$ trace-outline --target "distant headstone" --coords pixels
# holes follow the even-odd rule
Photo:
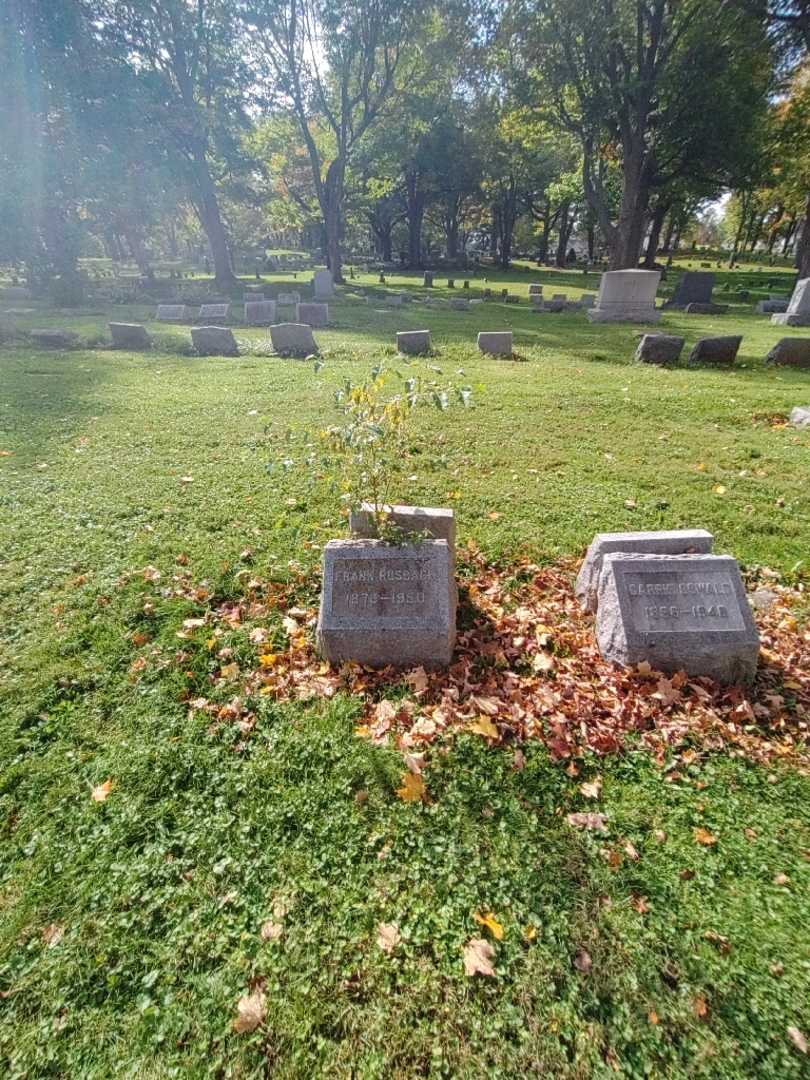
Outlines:
[[[595,294],[585,294],[581,295],[579,303],[581,308],[590,309],[594,307],[596,299]]]
[[[429,288],[433,287],[434,281],[434,276],[433,272],[429,271],[425,271],[423,278],[423,285],[425,288]]]
[[[201,304],[197,318],[200,319],[219,319],[223,320],[228,318],[230,305],[226,303]]]
[[[404,354],[417,355],[431,352],[431,334],[430,330],[411,330],[413,331],[397,332],[396,338],[398,351]]]
[[[165,304],[157,306],[156,321],[163,322],[185,322],[187,319],[187,309],[185,305],[170,305]]]
[[[709,303],[696,303],[694,302],[687,305],[685,310],[688,315],[720,315],[727,314],[729,310],[729,305]]]
[[[701,363],[713,363],[731,365],[735,363],[738,351],[742,340],[742,336],[720,336],[700,339],[695,345],[690,353],[689,360],[690,365]]]
[[[802,407],[797,406],[793,408],[790,414],[790,423],[794,426],[800,429],[804,429],[810,427],[810,406]]]
[[[466,278],[463,282],[462,288],[466,290],[469,290],[470,286],[470,281]]]
[[[771,322],[778,325],[801,326],[810,326],[810,277],[798,280],[785,313],[777,313],[772,316]]]
[[[256,300],[245,302],[244,309],[244,314],[245,322],[251,325],[256,325],[263,326],[270,325],[275,322],[277,306],[276,301],[272,300]]]
[[[447,280],[447,288],[451,289],[455,288],[455,280],[451,278]]]
[[[696,271],[686,271],[682,275],[671,300],[664,304],[664,308],[685,308],[692,303],[705,304],[711,304],[715,280],[715,274]]]
[[[659,322],[662,313],[655,308],[655,299],[660,276],[660,271],[632,270],[607,271],[602,276],[595,306],[586,313],[590,322]]]
[[[323,565],[323,586],[317,634],[319,650],[330,663],[339,664],[351,661],[373,667],[443,667],[450,663],[455,640],[456,594],[452,553],[445,540],[431,540],[412,545],[392,545],[376,540],[332,540],[325,545]]]
[[[759,301],[757,305],[757,312],[760,314],[783,314],[787,313],[789,305],[789,301],[785,299],[779,299],[777,300],[769,299]]]
[[[585,609],[594,612],[598,605],[598,588],[604,556],[619,552],[635,554],[670,555],[693,554],[706,554],[712,552],[713,536],[707,530],[697,529],[693,530],[648,531],[605,533],[597,534],[590,544],[576,582],[575,593]]]
[[[328,270],[320,270],[315,273],[313,278],[314,294],[316,300],[327,300],[334,297],[334,281],[332,273]]]
[[[431,539],[446,541],[451,553],[455,553],[456,523],[453,509],[402,505],[394,505],[384,507],[387,520],[407,533],[424,535]],[[374,539],[375,535],[373,503],[362,503],[359,509],[350,513],[350,529],[353,539]]]
[[[684,671],[690,676],[705,676],[724,684],[748,683],[755,677],[760,641],[735,558],[708,554],[690,555],[637,555],[616,552],[605,556],[599,583],[596,634],[601,654],[609,661],[630,667],[645,662],[665,673]]]
[[[463,298],[459,298],[450,300],[450,305],[451,309],[466,312],[470,311],[470,300]]]
[[[636,361],[650,364],[665,365],[677,361],[685,343],[685,338],[673,335],[656,334],[643,334],[637,349],[635,357]]]
[[[554,293],[552,296],[552,300],[561,300],[565,302],[568,300],[566,294]]]
[[[193,346],[198,355],[204,356],[209,355],[238,356],[238,345],[230,328],[211,326],[192,327],[191,333]]]
[[[79,340],[79,336],[76,332],[64,329],[33,329],[29,331],[30,339],[36,344],[44,347],[59,348],[68,348],[76,344]]]
[[[278,294],[275,302],[280,306],[293,306],[300,302],[300,293],[296,292],[291,292],[289,293],[283,292]]]
[[[782,366],[789,366],[801,368],[810,368],[810,338],[783,338],[773,347],[766,357],[766,362]]]
[[[482,295],[483,299],[487,300],[492,298],[493,294],[493,290],[490,288],[483,288]]]
[[[271,342],[275,351],[280,354],[298,357],[305,357],[318,352],[318,347],[312,333],[312,329],[309,325],[297,323],[280,323],[270,327]]]
[[[534,293],[529,295],[530,304],[534,308],[540,308],[543,306],[544,300],[542,293]]]
[[[312,327],[326,327],[329,322],[329,311],[328,304],[324,303],[307,303],[301,302],[296,305],[296,319],[298,323],[305,323]]]
[[[483,353],[500,356],[511,356],[513,352],[513,331],[499,331],[497,332],[479,332],[477,341],[479,350]]]
[[[543,292],[543,285],[539,283],[529,283],[529,296],[539,295],[542,296]]]
[[[113,346],[117,348],[125,348],[137,350],[152,348],[152,339],[144,326],[140,324],[110,322],[108,325],[112,339]]]

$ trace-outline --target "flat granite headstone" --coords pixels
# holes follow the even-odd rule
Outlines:
[[[659,271],[633,270],[606,271],[602,276],[595,306],[587,311],[588,319],[592,322],[659,322],[662,313],[655,307],[656,294],[661,275]]]
[[[582,294],[579,303],[580,307],[586,309],[591,309],[595,304],[596,298],[595,294]]]
[[[543,285],[538,283],[529,283],[529,297],[536,295],[542,296],[543,290]]]
[[[797,428],[802,429],[810,427],[810,406],[804,407],[797,406],[793,408],[790,414],[790,423]]]
[[[328,270],[316,271],[313,278],[314,294],[316,300],[327,300],[334,297],[334,281],[332,273]]]
[[[119,348],[142,349],[149,349],[152,345],[152,339],[144,326],[140,324],[135,324],[111,322],[108,325],[112,339],[113,346]]]
[[[710,555],[640,555],[616,553],[605,555],[599,586],[596,637],[604,659],[630,667],[646,661],[656,670],[671,673],[683,670],[690,676],[704,676],[725,684],[749,683],[755,676],[759,651],[759,637],[736,560],[729,556]]]
[[[244,314],[245,322],[251,325],[270,325],[276,321],[277,304],[275,300],[260,300],[246,301],[244,307]]]
[[[156,321],[169,322],[183,322],[187,320],[187,310],[186,305],[168,305],[165,304],[157,306]]]
[[[281,292],[276,298],[277,305],[289,306],[293,306],[300,302],[300,293],[296,292],[287,293]]]
[[[197,353],[202,356],[209,355],[238,356],[238,346],[231,329],[224,327],[206,326],[192,328],[191,333],[193,345]]]
[[[329,311],[328,304],[322,303],[309,303],[301,302],[296,305],[296,319],[298,323],[303,323],[313,327],[326,327],[329,322]]]
[[[552,299],[547,301],[541,306],[538,305],[534,310],[541,312],[559,313],[564,311],[566,307],[566,303],[564,300]]]
[[[782,366],[791,366],[801,368],[810,368],[810,338],[782,338],[766,356],[766,362]]]
[[[710,303],[700,303],[694,302],[687,305],[685,311],[689,315],[720,315],[727,314],[729,310],[729,305]]]
[[[671,300],[664,304],[664,308],[685,308],[694,303],[699,304],[711,304],[713,291],[715,283],[715,274],[697,271],[686,271],[682,275]]]
[[[477,339],[478,347],[480,352],[498,356],[511,356],[513,352],[513,331],[501,331],[499,332],[480,332]]]
[[[456,595],[452,554],[446,540],[428,540],[415,545],[392,546],[381,540],[332,540],[324,546],[323,585],[317,635],[319,651],[330,663],[339,664],[350,661],[373,667],[410,667],[418,665],[431,668],[447,666],[451,662],[456,630]]]
[[[742,340],[742,336],[721,336],[699,339],[690,353],[688,364],[693,365],[700,363],[713,363],[731,365],[735,363],[738,351]]]
[[[270,327],[271,342],[275,351],[280,354],[298,357],[304,357],[318,352],[318,347],[309,325],[298,323],[280,323]]]
[[[639,554],[664,555],[677,555],[689,553],[711,553],[713,544],[713,535],[704,529],[689,530],[643,531],[600,533],[595,536],[588,549],[576,582],[575,593],[585,609],[593,612],[597,610],[599,581],[604,557],[608,554],[617,552]]]
[[[636,361],[650,364],[663,365],[675,362],[679,357],[685,343],[685,338],[673,335],[657,334],[644,334],[639,343],[635,356]]]
[[[412,330],[414,331],[397,332],[396,337],[398,351],[404,354],[417,355],[431,352],[431,334],[430,330]]]
[[[63,348],[68,348],[76,344],[79,339],[79,335],[73,331],[62,329],[32,329],[29,333],[31,340],[35,343],[44,347]]]
[[[785,299],[760,300],[757,305],[757,312],[760,314],[780,314],[787,313],[789,305],[789,301]]]
[[[778,325],[787,325],[806,326],[810,325],[810,276],[797,282],[788,305],[786,312],[772,315],[771,322]]]
[[[450,308],[459,311],[470,311],[470,302],[467,298],[450,299]]]
[[[406,532],[422,534],[426,534],[432,539],[446,541],[453,555],[455,551],[456,526],[454,510],[447,508],[437,508],[394,504],[384,508],[388,520]],[[363,502],[358,510],[353,510],[350,515],[350,530],[353,538],[376,539],[373,516],[374,508],[371,503]]]
[[[201,304],[197,318],[202,319],[227,319],[229,314],[229,309],[230,305],[226,303]]]

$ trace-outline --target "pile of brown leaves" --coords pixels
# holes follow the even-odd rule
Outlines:
[[[389,742],[415,757],[427,745],[463,729],[487,739],[490,744],[517,746],[530,739],[544,742],[555,759],[569,761],[587,752],[614,753],[638,739],[663,762],[675,751],[687,765],[701,751],[725,748],[762,763],[786,758],[805,768],[810,762],[810,631],[801,629],[791,610],[797,594],[769,584],[778,597],[767,611],[756,613],[762,639],[759,673],[753,688],[721,687],[705,679],[689,679],[683,672],[667,678],[646,666],[621,670],[603,660],[596,645],[592,616],[582,610],[573,593],[574,563],[542,568],[525,560],[504,570],[489,565],[474,547],[459,555],[464,631],[459,634],[452,666],[448,670],[372,671],[350,663],[337,671],[319,659],[314,649],[315,609],[293,605],[293,590],[252,579],[245,601],[210,609],[203,619],[187,619],[180,637],[203,638],[221,663],[212,683],[219,701],[189,694],[190,708],[207,712],[215,724],[236,722],[247,736],[256,721],[248,703],[263,695],[281,701],[328,698],[341,691],[363,697],[366,713],[357,733],[379,744]],[[236,630],[244,630],[255,650],[255,664],[240,668],[229,645],[216,646]],[[270,651],[271,631],[260,622],[282,612],[287,648]],[[233,684],[233,697],[222,706],[222,691]],[[396,687],[396,701],[384,696]]]

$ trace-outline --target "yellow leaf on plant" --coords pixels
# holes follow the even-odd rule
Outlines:
[[[529,925],[524,932],[524,938],[528,941],[532,941],[536,939],[538,934],[537,927],[533,925]]]
[[[727,490],[725,486],[721,484],[716,484],[712,489],[715,494],[720,495],[724,495]]]
[[[482,715],[468,725],[467,730],[474,734],[478,734],[486,738],[497,740],[501,737],[498,728],[489,717]]]
[[[492,912],[486,912],[484,913],[477,913],[473,916],[478,923],[487,927],[490,931],[496,940],[502,940],[504,936],[504,928]]]
[[[408,802],[423,801],[427,793],[425,784],[421,777],[409,771],[403,775],[400,787],[396,791],[397,795],[404,801]]]
[[[272,667],[276,663],[278,659],[278,655],[273,653],[262,654],[260,658],[261,665],[267,667]]]
[[[91,798],[97,802],[104,802],[112,791],[114,781],[111,779],[108,780],[92,789]]]

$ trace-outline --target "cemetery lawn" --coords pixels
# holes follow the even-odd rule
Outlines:
[[[580,556],[596,530],[704,527],[758,580],[806,584],[810,546],[809,435],[783,423],[792,405],[810,404],[810,372],[766,369],[761,358],[781,336],[810,336],[810,330],[776,327],[740,302],[720,318],[667,313],[659,329],[688,336],[743,333],[738,371],[634,366],[635,326],[588,325],[583,312],[533,316],[525,305],[529,280],[575,297],[583,275],[536,271],[494,278],[522,296],[522,305],[485,304],[468,314],[412,306],[397,312],[347,296],[332,305],[334,326],[315,333],[326,353],[325,366],[253,355],[202,359],[177,353],[189,330],[155,326],[144,307],[19,315],[16,326],[72,327],[90,344],[111,319],[146,322],[164,335],[154,355],[0,345],[0,1061],[3,1076],[546,1077],[795,1078],[807,1075],[810,1032],[810,778],[790,763],[761,766],[719,749],[661,762],[639,748],[565,769],[541,745],[524,745],[525,766],[515,769],[514,750],[466,733],[429,748],[425,802],[402,800],[403,754],[355,733],[364,708],[358,695],[291,703],[258,699],[250,732],[188,708],[189,687],[203,687],[221,662],[177,636],[186,620],[248,593],[252,578],[284,582],[304,603],[317,597],[320,547],[346,527],[329,479],[297,462],[265,471],[290,456],[287,429],[317,431],[333,419],[332,391],[380,362],[405,371],[391,346],[396,329],[432,328],[438,368],[474,388],[472,409],[421,413],[398,482],[401,501],[455,507],[461,538],[502,568],[524,555],[543,565]],[[481,357],[474,346],[479,329],[515,329],[516,362]],[[465,975],[462,951],[473,938],[491,944],[494,975]],[[262,1005],[256,1030],[234,1030],[242,997]],[[604,813],[606,833],[567,823],[571,812]],[[281,612],[267,620],[274,647],[285,648]],[[236,337],[258,349],[264,332],[241,328]],[[391,276],[390,285],[422,294],[415,278]],[[233,630],[234,663],[253,648]],[[807,628],[807,609],[797,605],[797,633]]]

